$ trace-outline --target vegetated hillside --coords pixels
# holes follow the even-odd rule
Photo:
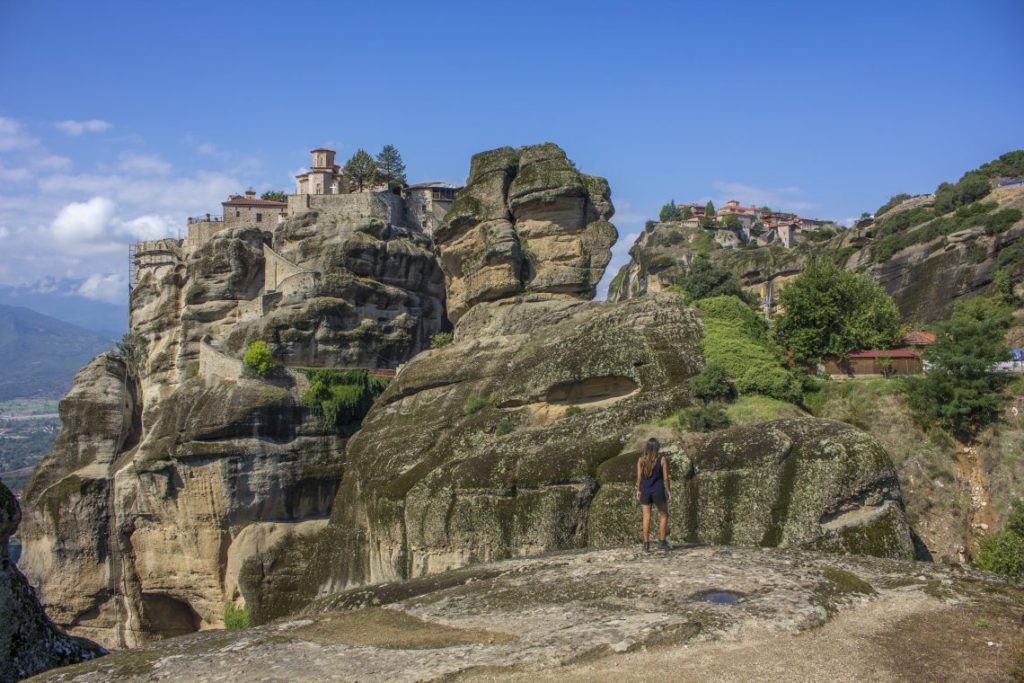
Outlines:
[[[946,317],[957,299],[990,291],[995,271],[1006,270],[1017,285],[1024,277],[1024,185],[998,187],[999,178],[1024,176],[1024,151],[1014,151],[965,174],[956,184],[942,183],[934,194],[918,196],[897,195],[879,209],[874,217],[860,221],[853,229],[838,231],[824,230],[804,239],[792,250],[777,244],[724,248],[715,240],[715,231],[684,227],[678,223],[650,223],[630,251],[632,260],[620,270],[609,288],[609,298],[614,301],[670,287],[680,273],[685,272],[696,253],[707,253],[714,262],[736,274],[744,286],[765,295],[770,287],[776,292],[800,272],[810,256],[826,255],[847,269],[870,274],[894,297],[905,319],[923,324]]]
[[[0,355],[4,360],[4,370],[0,380],[0,400],[28,397],[59,398],[69,389],[76,372],[95,355],[112,347],[115,340],[23,307],[0,305]]]

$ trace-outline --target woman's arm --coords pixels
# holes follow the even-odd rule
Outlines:
[[[668,462],[667,458],[663,456],[662,459],[663,477],[666,496],[667,501],[670,497],[670,486],[669,469]]]
[[[638,501],[640,499],[641,487],[642,472],[641,463],[641,459],[638,457],[637,464],[636,490],[635,494]]]

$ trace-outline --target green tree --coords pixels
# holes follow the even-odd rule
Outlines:
[[[959,435],[969,436],[978,428],[998,418],[1002,400],[1001,391],[1009,379],[995,369],[997,363],[1007,360],[1009,353],[1004,336],[1013,319],[1010,309],[995,299],[976,297],[955,304],[951,318],[936,325],[937,341],[925,350],[924,357],[932,366],[924,375],[907,378],[907,403],[922,424],[935,425]]]
[[[376,163],[369,153],[362,149],[358,149],[343,167],[343,173],[350,190],[357,190],[361,191],[367,187],[372,186],[377,180],[378,171]]]
[[[715,265],[707,255],[702,253],[695,256],[686,272],[677,276],[675,280],[675,285],[682,289],[687,302],[694,302],[711,297],[732,295],[744,300],[748,300],[750,295],[745,292],[740,285],[738,277],[730,271]]]
[[[1017,297],[1014,295],[1012,278],[1008,270],[1003,269],[999,269],[995,271],[992,282],[992,289],[994,296],[1002,303],[1013,307],[1017,302]]]
[[[705,216],[710,217],[714,217],[716,214],[716,210],[713,203],[710,199],[705,206]]]
[[[284,191],[278,190],[270,190],[262,193],[261,199],[269,201],[274,201],[283,202],[287,201],[287,195]]]
[[[708,364],[703,371],[691,379],[691,387],[696,397],[707,403],[714,401],[732,401],[736,396],[736,389],[730,381],[725,367],[721,363],[713,362]]]
[[[674,200],[672,200],[662,207],[659,213],[659,222],[667,222],[679,220],[682,218],[680,209],[675,205]]]
[[[780,291],[779,300],[785,312],[775,320],[775,338],[799,361],[809,361],[828,356],[841,357],[854,350],[870,348],[886,348],[895,343],[900,337],[900,314],[892,298],[871,278],[840,269],[830,258],[817,258],[810,261],[804,271]]]
[[[389,144],[384,146],[376,158],[376,167],[379,177],[390,184],[404,184],[406,181],[406,168],[404,163],[398,150],[395,146]]]
[[[983,569],[1005,576],[1019,582],[1024,580],[1024,502],[1017,500],[1012,509],[1005,527],[1001,532],[983,539],[980,545],[980,551],[976,564]]]
[[[245,365],[252,369],[255,373],[261,377],[266,377],[274,367],[275,364],[272,353],[266,343],[261,340],[254,340],[247,348],[243,361]]]
[[[685,206],[681,209],[680,218],[682,220],[687,220],[693,217],[693,212],[691,206]]]
[[[742,225],[740,219],[734,214],[728,214],[724,220],[724,227],[728,229],[741,229]]]

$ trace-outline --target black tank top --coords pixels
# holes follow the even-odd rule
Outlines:
[[[649,476],[642,477],[641,484],[641,489],[643,493],[651,493],[665,490],[664,489],[662,459],[663,455],[659,454],[655,462],[654,467]]]

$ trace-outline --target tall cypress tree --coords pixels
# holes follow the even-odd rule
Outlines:
[[[384,146],[376,158],[376,167],[380,178],[389,183],[399,183],[403,184],[406,182],[405,165],[398,150],[395,146],[389,144]]]

